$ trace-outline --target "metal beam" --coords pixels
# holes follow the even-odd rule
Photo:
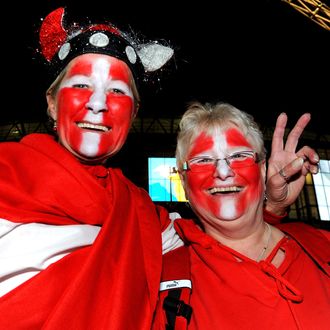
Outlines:
[[[316,23],[320,26],[329,31],[330,29],[330,10],[329,6],[325,3],[318,0],[281,0],[289,5],[293,8]]]

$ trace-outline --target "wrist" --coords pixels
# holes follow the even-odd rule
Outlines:
[[[284,218],[285,218],[287,214],[286,213],[283,215],[277,215],[273,213],[270,212],[264,208],[263,213],[264,221],[268,223],[273,225],[280,224]]]
[[[283,218],[287,216],[287,208],[279,207],[279,205],[273,205],[267,202],[265,205],[264,210],[266,212],[277,217]]]
[[[268,195],[269,194],[265,193],[264,204],[264,210],[266,210],[268,212],[277,216],[284,217],[287,215],[287,205],[286,207],[283,201],[279,202],[272,202],[272,199],[268,197]]]

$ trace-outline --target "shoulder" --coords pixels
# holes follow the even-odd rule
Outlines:
[[[310,257],[330,276],[330,237],[329,232],[314,227],[303,223],[289,223],[285,224],[282,224],[275,226],[291,237],[297,241],[297,242]]]
[[[300,222],[293,222],[289,223],[286,223],[276,224],[275,227],[286,233],[290,235],[309,235],[317,237],[321,237],[325,238],[329,241],[330,233],[330,232],[326,231],[327,230],[320,229],[308,224]]]

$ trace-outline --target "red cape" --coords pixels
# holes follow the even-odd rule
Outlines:
[[[166,212],[156,208],[145,191],[137,187],[124,177],[120,170],[109,170],[109,183],[105,189],[95,179],[76,159],[49,136],[42,134],[31,134],[23,139],[20,143],[8,142],[0,144],[0,217],[15,222],[57,224],[61,225],[79,223],[102,225],[101,230],[93,245],[78,250],[63,258],[18,287],[0,298],[0,329],[7,329],[128,329],[149,329],[158,294],[161,268],[161,229],[160,218],[164,224],[168,220]]]

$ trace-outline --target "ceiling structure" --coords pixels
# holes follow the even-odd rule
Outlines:
[[[312,20],[314,22],[318,24],[325,29],[330,31],[330,7],[326,3],[319,0],[281,0],[292,6],[296,10]]]
[[[252,114],[261,125],[273,126],[277,115],[283,111],[289,113],[289,125],[294,123],[302,112],[312,112],[311,130],[324,134],[330,134],[325,118],[330,109],[330,90],[328,81],[330,75],[329,52],[330,31],[312,21],[311,16],[301,15],[292,4],[318,8],[318,19],[322,17],[320,9],[328,8],[325,0],[319,5],[320,1],[244,0],[210,1],[194,4],[189,1],[167,1],[163,3],[144,1],[123,4],[96,0],[83,5],[79,0],[37,3],[26,2],[18,9],[14,3],[10,4],[13,23],[4,36],[6,63],[11,72],[5,76],[5,92],[2,99],[6,101],[0,117],[0,139],[11,134],[14,124],[25,134],[46,120],[46,104],[44,94],[50,82],[37,54],[37,33],[42,17],[60,6],[66,6],[69,19],[79,21],[82,17],[95,21],[109,20],[124,30],[129,26],[134,31],[151,39],[165,39],[175,50],[175,59],[160,76],[155,77],[143,90],[141,107],[136,132],[155,123],[161,128],[167,123],[171,123],[170,131],[176,133],[178,119],[183,113],[187,103],[193,100],[199,100],[203,102],[226,101]],[[149,125],[141,125],[147,121]]]

